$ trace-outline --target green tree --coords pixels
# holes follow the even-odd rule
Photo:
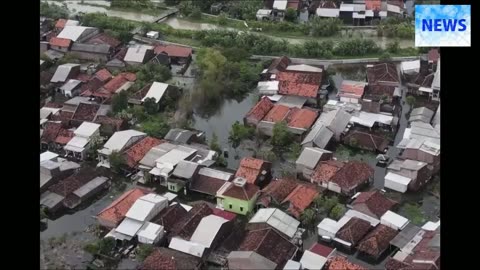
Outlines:
[[[126,91],[123,91],[113,96],[112,99],[111,104],[112,102],[112,111],[115,113],[117,113],[124,110],[128,108],[128,95]]]
[[[143,104],[144,109],[146,113],[151,115],[157,113],[158,111],[158,105],[155,98],[151,97],[150,98],[146,98]]]
[[[107,238],[103,238],[98,241],[99,252],[106,255],[110,254],[113,250],[116,244],[116,242],[114,238],[112,237],[105,237]]]
[[[329,214],[329,217],[335,220],[339,220],[344,214],[346,209],[345,208],[342,204],[336,204],[331,210]]]
[[[47,215],[44,208],[40,208],[40,220],[47,218],[49,217]]]
[[[266,149],[262,149],[256,153],[256,157],[260,158],[261,159],[266,160],[270,162],[273,162],[277,160],[277,156],[273,151]]]
[[[215,151],[220,155],[222,154],[222,150],[218,140],[218,136],[214,133],[213,132],[212,138],[209,145],[211,150]]]
[[[293,134],[288,131],[288,127],[286,122],[285,121],[281,121],[274,124],[273,131],[273,135],[271,138],[271,143],[277,151],[278,150],[283,151],[286,147],[290,145],[293,139]]]
[[[170,79],[171,79],[172,75],[170,69],[164,65],[160,65],[152,63],[148,63],[144,65],[143,65],[137,73],[137,83],[138,81],[146,83],[157,82],[164,82]]]
[[[386,47],[386,50],[390,53],[394,54],[399,52],[400,50],[400,46],[398,41],[396,39],[395,41],[388,43]]]
[[[410,107],[410,109],[413,109],[415,106],[416,102],[416,98],[413,96],[407,96],[406,98],[406,102]]]
[[[142,261],[146,259],[153,251],[154,250],[152,245],[144,244],[140,244],[137,248],[136,254],[140,261]]]
[[[416,225],[422,225],[426,220],[422,211],[419,205],[414,203],[407,203],[404,207],[404,209],[405,217],[411,220],[412,223]]]
[[[114,151],[109,155],[109,159],[110,167],[114,173],[120,173],[122,168],[126,165],[126,161],[124,156],[119,152],[115,151]]]
[[[313,202],[316,208],[321,208],[323,205],[323,201],[324,203],[323,197],[321,195],[317,195],[314,199]]]
[[[181,0],[166,0],[164,1],[167,6],[173,6],[177,5],[180,1]]]
[[[307,227],[310,227],[315,225],[316,216],[316,212],[313,209],[309,208],[304,210],[300,217],[300,219],[303,225]]]
[[[297,159],[300,156],[302,149],[301,145],[297,142],[295,142],[291,144],[289,148],[289,158],[293,159]]]
[[[290,22],[294,22],[296,20],[297,16],[297,11],[292,8],[290,8],[290,7],[286,9],[285,16],[285,20]]]
[[[202,12],[200,8],[196,7],[194,8],[193,8],[189,16],[193,19],[201,19],[202,17]]]
[[[244,60],[248,60],[251,55],[246,49],[242,48],[234,47],[230,47],[232,48],[226,48],[222,50],[222,54],[227,60],[235,62],[239,62]]]
[[[141,127],[142,130],[150,136],[158,138],[162,138],[167,134],[170,129],[170,127],[166,120],[165,120],[163,116],[159,115],[154,117],[148,117],[146,121],[142,122]]]
[[[338,198],[336,196],[332,196],[330,197],[322,197],[324,198],[323,205],[324,210],[328,213],[332,210],[332,208],[338,204]]]
[[[238,121],[236,121],[232,126],[229,135],[228,139],[230,144],[231,144],[234,149],[238,148],[243,140],[250,139],[254,136],[254,128],[246,126]]]
[[[380,61],[384,62],[388,62],[392,60],[391,54],[387,52],[384,52],[379,58]]]
[[[217,24],[223,26],[227,24],[228,22],[228,17],[226,13],[222,12],[218,15],[217,20]]]
[[[62,18],[66,19],[69,18],[69,12],[68,8],[64,5],[60,5],[55,3],[49,3],[45,1],[41,1],[40,4],[40,15],[43,16],[54,19],[55,20]]]
[[[340,19],[336,18],[322,18],[316,17],[309,21],[309,26],[311,30],[311,34],[316,37],[324,37],[331,36],[335,35],[339,33],[343,26],[343,22]]]

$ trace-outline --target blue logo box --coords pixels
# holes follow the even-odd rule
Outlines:
[[[415,47],[471,47],[471,5],[415,5]]]

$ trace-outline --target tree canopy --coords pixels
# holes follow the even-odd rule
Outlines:
[[[251,127],[246,126],[242,124],[238,121],[236,121],[232,126],[230,131],[228,140],[232,147],[236,149],[240,145],[243,140],[252,138],[254,135],[254,129]]]
[[[123,91],[113,96],[112,99],[111,104],[112,102],[112,110],[115,114],[116,113],[120,112],[128,108],[128,95],[126,91]]]
[[[272,147],[273,145],[276,150],[285,150],[291,143],[293,139],[293,134],[288,131],[288,127],[286,122],[285,121],[281,121],[274,124],[273,131],[273,136],[271,137],[271,141]]]

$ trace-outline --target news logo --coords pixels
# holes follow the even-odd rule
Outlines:
[[[415,46],[420,47],[471,47],[471,5],[415,5]]]

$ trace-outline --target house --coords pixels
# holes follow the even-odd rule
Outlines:
[[[252,269],[252,270],[257,269],[276,269],[277,264],[254,251],[231,251],[227,257],[228,265],[229,269],[235,270]],[[290,269],[292,268],[287,268],[288,262],[283,269]]]
[[[389,210],[383,214],[380,220],[381,224],[385,225],[398,231],[402,230],[408,225],[410,221],[406,218],[400,215]]]
[[[130,129],[123,131],[119,131],[113,134],[111,138],[104,144],[103,148],[98,150],[98,156],[99,162],[97,166],[102,166],[108,168],[110,167],[110,162],[109,164],[108,157],[114,152],[121,152],[137,142],[147,136],[145,133]]]
[[[85,121],[92,122],[99,113],[100,109],[103,105],[91,103],[86,103],[80,102],[82,103],[79,103],[75,110],[71,120],[71,125],[75,126],[79,126]]]
[[[309,250],[306,250],[300,260],[300,262],[302,269],[322,269],[327,262],[330,257],[334,256],[336,250],[315,242]],[[290,268],[285,268],[288,269]]]
[[[368,164],[357,161],[350,161],[345,163],[337,161],[330,160],[326,161],[320,162],[315,169],[315,171],[312,176],[311,181],[316,183],[325,188],[334,192],[348,196],[352,196],[356,191],[364,186],[369,184],[373,175],[374,171]]]
[[[404,193],[407,189],[415,191],[422,187],[431,179],[432,173],[428,166],[429,165],[425,162],[407,159],[405,160],[401,160],[395,159],[387,168],[387,174],[385,177],[385,187]]]
[[[244,238],[239,247],[237,251],[249,251],[254,252],[276,264],[275,269],[282,269],[288,260],[294,257],[298,249],[295,245],[281,235],[273,229],[263,229],[261,230],[249,231]]]
[[[150,193],[150,191],[146,189],[140,188],[135,188],[126,192],[119,197],[108,206],[98,213],[96,217],[100,225],[111,229],[117,227],[124,218],[126,214],[129,210],[131,206],[135,203],[137,199],[145,195]]]
[[[50,121],[45,123],[45,128],[44,126],[43,132],[40,139],[41,145],[41,149],[46,150],[56,150],[55,140],[57,137],[59,133],[62,128],[61,123],[51,122]]]
[[[327,148],[331,140],[340,141],[342,135],[345,131],[349,123],[352,116],[348,113],[342,109],[336,109],[328,112],[323,112],[313,125],[310,131],[302,141],[302,147],[317,147],[323,149]]]
[[[260,122],[274,106],[273,102],[267,97],[263,96],[259,102],[245,115],[244,120],[245,125],[252,126],[257,126]]]
[[[143,138],[136,143],[125,151],[124,156],[125,154],[126,165],[130,168],[135,168],[140,160],[142,160],[147,153],[151,149],[156,146],[161,144],[166,141],[164,141],[153,137],[148,136]]]
[[[113,48],[107,44],[95,44],[79,43],[75,42],[71,48],[71,52],[75,54],[78,59],[94,61],[101,61],[105,62],[109,61],[112,57],[114,52]]]
[[[323,75],[323,69],[319,69],[315,71],[311,71],[307,68],[300,68],[300,70],[288,70],[287,66],[287,70],[279,72],[276,77],[279,82],[279,89],[278,93],[284,95],[288,95],[299,96],[307,98],[307,103],[310,104],[317,105],[318,101],[318,92],[322,83]]]
[[[285,14],[287,8],[288,2],[288,0],[275,0],[273,3],[273,16],[276,18],[283,18]]]
[[[92,27],[78,26],[70,25],[66,25],[63,29],[57,36],[57,38],[59,38],[68,39],[74,42],[80,42],[80,43],[87,40],[96,35],[99,33],[99,29]]]
[[[359,103],[364,93],[367,83],[365,82],[354,81],[348,80],[343,80],[338,95],[340,99],[341,102]]]
[[[144,156],[139,162],[138,168],[140,171],[139,173],[144,175],[138,180],[141,183],[145,183],[149,182],[150,178],[149,171],[156,167],[156,160],[173,149],[177,147],[176,145],[166,142],[165,142],[151,148]]]
[[[419,242],[423,236],[425,232],[424,230],[423,230],[419,227],[411,223],[408,223],[397,235],[395,238],[390,241],[390,245],[394,247],[399,249],[399,252],[409,253],[414,246]]]
[[[373,217],[379,219],[380,219],[383,214],[397,206],[398,203],[388,198],[378,190],[374,190],[367,192],[361,192],[355,199],[351,204],[352,209]]]
[[[125,61],[124,63],[121,59],[115,58],[117,56],[114,56],[114,58],[106,63],[105,66],[107,68],[112,71],[116,71],[123,70],[126,66]]]
[[[137,44],[139,45],[134,45],[128,48],[127,52],[123,60],[124,61],[128,64],[131,65],[139,65],[144,64],[151,60],[154,56],[154,47],[152,46],[147,45],[143,45]]]
[[[78,64],[62,64],[64,65],[59,65],[53,76],[50,81],[52,83],[63,83],[67,81],[67,80],[75,77],[79,74],[80,70],[80,65]]]
[[[164,137],[165,140],[180,144],[190,144],[195,142],[199,143],[202,142],[204,134],[203,132],[200,132],[189,130],[177,128],[174,128],[169,130],[169,131]]]
[[[63,95],[64,95],[69,98],[71,98],[75,96],[78,96],[81,90],[81,86],[82,82],[78,80],[73,79],[69,79],[63,86],[62,85],[59,89]]]
[[[351,262],[347,260],[347,258],[339,256],[334,256],[328,260],[325,270],[346,270],[344,269],[351,270],[367,270],[367,268],[358,265]]]
[[[169,233],[174,230],[176,223],[185,218],[188,214],[188,211],[183,208],[180,204],[177,203],[173,204],[173,203],[169,206],[165,208],[155,217],[152,220],[153,223],[161,225],[167,233]]]
[[[210,168],[204,167],[199,170],[197,175],[194,177],[190,183],[189,190],[197,192],[211,196],[215,196],[219,190],[226,182],[230,182],[234,177],[234,175],[230,173]]]
[[[49,41],[50,49],[61,52],[65,53],[69,51],[71,46],[72,46],[72,41],[69,39],[60,38],[56,37],[52,37]]]
[[[81,203],[85,198],[95,194],[108,186],[108,179],[102,178],[96,179],[98,173],[90,167],[86,167],[81,169],[74,174],[66,178],[59,181],[48,188],[49,191],[65,197],[63,204],[67,207],[72,209]]]
[[[379,64],[371,65],[367,65],[367,80],[369,87],[372,86],[389,86],[398,87],[400,84],[400,79],[398,75],[397,67],[392,63],[381,63]]]
[[[210,251],[214,250],[232,231],[233,227],[233,222],[219,216],[212,214],[202,218],[189,241],[200,244],[206,248]]]
[[[278,206],[284,201],[290,193],[292,193],[299,184],[293,180],[287,179],[279,179],[272,182],[260,191],[260,196],[258,200],[257,205],[261,207],[268,207],[271,203]]]
[[[262,75],[265,74],[267,79],[271,79],[271,78],[275,79],[277,74],[280,72],[285,71],[288,66],[292,63],[290,59],[286,56],[281,56],[283,57],[276,58],[274,59],[267,69],[262,72]]]
[[[431,110],[426,107],[419,107],[414,109],[413,109],[410,114],[410,116],[408,120],[409,122],[413,122],[418,121],[426,123],[430,123],[434,114],[435,114],[434,111]]]
[[[190,183],[191,179],[195,177],[198,173],[198,172],[203,166],[195,162],[183,160],[178,162],[178,163],[172,173],[172,176],[168,178],[167,182],[167,186],[169,191],[177,192],[184,188],[184,187]],[[186,189],[185,192],[186,194]]]
[[[165,270],[163,269],[176,270],[189,269],[196,270],[201,268],[202,262],[201,258],[196,257],[182,252],[163,247],[156,247],[153,251],[143,262],[139,268],[139,270]]]
[[[249,157],[241,159],[239,167],[235,173],[235,177],[239,177],[245,179],[247,183],[256,185],[260,187],[265,187],[270,182],[271,178],[271,168],[272,164],[270,162],[259,159]]]
[[[171,249],[192,255],[199,258],[203,258],[208,252],[206,247],[200,244],[187,240],[177,237],[172,237],[171,239],[168,247]]]
[[[158,243],[163,237],[164,235],[164,227],[160,225],[150,222],[145,222],[144,224],[137,233],[138,240],[140,243],[153,245]]]
[[[358,25],[362,25],[365,23],[366,15],[366,8],[365,3],[348,2],[342,2],[339,7],[340,11],[339,13],[339,17],[344,23],[349,24]]]
[[[127,90],[133,85],[136,79],[135,73],[126,72],[122,72],[114,77],[101,87],[96,90],[84,91],[81,96],[91,96],[98,97],[104,99],[110,98],[116,93]]]
[[[322,149],[315,147],[305,147],[296,161],[296,171],[297,175],[299,175],[303,178],[309,180],[315,168],[320,161],[330,160],[333,156],[332,152]]]
[[[273,208],[265,208],[263,209],[259,209],[255,214],[249,221],[246,227],[248,231],[249,230],[255,230],[267,228],[272,228],[283,235],[286,239],[292,239],[299,228],[300,222],[279,209]]]
[[[175,45],[159,45],[154,48],[154,51],[155,55],[164,54],[168,55],[169,58],[171,63],[177,64],[181,65],[189,63],[191,60],[192,55],[193,51],[192,48],[188,47],[181,46]]]
[[[338,18],[340,15],[340,9],[336,4],[334,1],[322,1],[316,10],[316,15],[321,18]]]
[[[275,95],[278,93],[279,87],[279,81],[259,81],[257,85],[257,88],[260,95]]]
[[[40,192],[43,193],[46,189],[60,180],[70,176],[77,171],[81,166],[77,163],[60,158],[52,158],[52,159],[40,161]],[[49,154],[53,154],[59,156],[55,154],[47,151],[47,152],[40,154],[42,160],[42,155]]]
[[[209,205],[204,202],[199,202],[201,203],[194,204],[191,210],[186,215],[179,220],[178,219],[171,232],[170,237],[174,236],[179,239],[183,239],[186,240],[191,238],[195,231],[198,226],[204,217],[211,215],[213,211]]]
[[[388,147],[390,141],[385,135],[378,132],[374,132],[359,128],[352,128],[347,132],[343,138],[343,142],[349,146],[366,150],[379,153],[384,153]]]
[[[126,126],[126,122],[124,119],[120,118],[111,117],[104,115],[97,115],[94,121],[94,123],[100,124],[101,125],[100,130],[100,135],[103,136],[108,137],[112,136],[115,132],[123,130]]]
[[[260,122],[257,126],[258,131],[265,135],[269,136],[273,136],[273,129],[275,124],[282,121],[286,122],[287,127],[290,132],[297,135],[301,135],[307,131],[311,127],[315,121],[318,115],[318,111],[311,109],[300,109],[296,107],[290,107],[280,104],[275,104],[271,109],[266,115]]]
[[[271,9],[259,9],[256,14],[256,20],[261,21],[267,21],[272,20],[273,16],[272,11]]]
[[[77,159],[81,160],[85,159],[87,154],[86,151],[100,139],[100,125],[95,123],[84,122],[74,131],[74,137],[68,142],[64,148],[67,156],[71,156]]]
[[[237,177],[231,182],[226,182],[224,186],[218,191],[217,195],[217,205],[226,210],[232,212],[239,214],[245,215],[254,210],[255,203],[259,195],[259,188],[255,185],[250,183],[244,178]]]
[[[418,74],[420,71],[420,60],[415,60],[411,61],[405,61],[401,62],[401,71],[404,76],[407,75],[411,75]]]
[[[195,157],[198,151],[193,148],[181,145],[178,145],[173,148],[167,151],[155,160],[155,167],[151,169],[148,173],[150,174],[149,179],[155,181],[159,181],[160,184],[169,188],[175,189],[174,191],[176,192],[184,186],[184,181],[187,179],[182,180],[178,179],[170,179],[172,176],[177,177],[172,174],[180,162],[185,160],[189,160]],[[181,168],[174,174],[181,176],[196,172],[196,168],[193,172],[190,170],[193,166],[193,164],[182,164]]]
[[[416,160],[428,163],[433,174],[440,169],[440,135],[439,124],[434,129],[430,124],[417,121],[410,124],[411,127],[406,129],[402,141],[396,145],[398,149],[404,149],[400,156],[403,159],[407,159]]]
[[[293,216],[298,219],[306,208],[310,206],[310,205],[319,193],[315,188],[310,186],[304,185],[299,185],[280,203],[287,206],[287,212]]]
[[[104,32],[94,36],[88,40],[83,42],[84,44],[101,45],[107,45],[111,47],[115,53],[120,49],[122,42],[117,39],[114,37],[109,35]]]
[[[169,57],[166,53],[160,53],[156,55],[150,60],[151,63],[163,65],[171,69],[171,61]]]
[[[357,248],[359,252],[363,255],[367,256],[376,260],[389,248],[389,244],[391,240],[395,238],[398,233],[396,230],[382,224],[380,224],[372,231],[359,243]]]
[[[168,95],[168,89],[170,85],[163,83],[158,82],[154,82],[150,85],[148,85],[133,95],[128,101],[130,103],[140,105],[144,103],[147,98],[153,98],[155,102],[155,103],[159,104],[163,97],[167,95]]]
[[[341,227],[335,235],[335,241],[339,243],[343,247],[351,251],[355,246],[356,247],[360,240],[369,232],[371,228],[371,224],[367,221],[356,217],[352,217]]]
[[[59,19],[55,24],[55,26],[54,27],[56,32],[60,32],[61,31],[67,26],[77,26],[81,23],[80,22],[76,20],[64,19]]]
[[[43,192],[40,197],[40,206],[44,209],[48,211],[49,213],[53,213],[57,211],[63,207],[63,202],[65,198],[64,196],[49,191]]]

